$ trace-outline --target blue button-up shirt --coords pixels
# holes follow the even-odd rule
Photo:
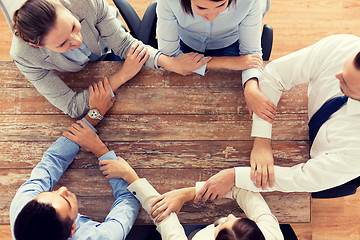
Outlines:
[[[30,178],[18,190],[10,206],[10,221],[13,238],[15,239],[13,231],[15,221],[18,214],[27,203],[37,197],[42,192],[47,191],[51,191],[54,185],[60,178],[67,168],[72,162],[80,148],[78,144],[64,137],[60,137],[45,153],[39,164],[32,170]],[[139,202],[127,189],[128,183],[122,179],[110,179],[109,182],[113,190],[115,201],[108,215],[103,223],[92,221],[89,217],[79,214],[75,220],[76,226],[76,230],[72,239],[125,239],[135,221],[141,206]],[[108,159],[117,160],[115,153],[111,151],[100,157],[99,160]],[[96,131],[85,119],[81,119],[86,123],[96,132]]]
[[[262,55],[261,46],[261,24],[264,8],[261,4],[261,0],[240,0],[234,1],[221,13],[212,21],[207,21],[195,13],[194,16],[185,13],[180,4],[180,0],[158,0],[157,9],[158,22],[157,23],[157,33],[159,50],[166,55],[175,56],[181,55],[180,44],[180,39],[187,45],[193,49],[202,52],[206,50],[225,48],[239,40],[239,55],[256,54]],[[262,69],[251,68],[243,71],[242,75],[243,83],[252,77],[259,78]]]

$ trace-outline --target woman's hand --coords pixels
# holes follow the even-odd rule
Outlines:
[[[135,171],[123,158],[119,157],[118,156],[118,160],[103,160],[99,161],[100,170],[102,173],[108,180],[112,178],[121,178],[128,182],[130,184],[139,179],[138,175]]]
[[[194,198],[195,192],[195,188],[184,188],[182,189],[174,190],[161,195],[156,199],[152,202],[151,207],[152,207],[149,213],[152,218],[156,218],[157,216],[156,222],[160,222],[168,216],[171,212],[175,212],[177,214],[179,213],[185,202],[189,201]]]
[[[103,117],[106,113],[112,106],[115,101],[115,97],[111,99],[111,92],[109,82],[107,78],[105,77],[103,81],[99,81],[98,83],[93,83],[93,84],[89,86],[89,105],[90,109],[97,109]]]
[[[274,121],[276,114],[276,108],[275,104],[268,99],[259,89],[258,87],[258,83],[256,79],[251,79],[247,81],[245,85],[244,94],[249,111],[250,117],[254,111],[256,115],[268,122],[271,123]]]

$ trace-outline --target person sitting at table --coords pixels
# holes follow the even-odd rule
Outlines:
[[[210,61],[195,72],[205,75],[205,69],[219,69],[242,70],[242,83],[245,89],[244,91],[245,97],[249,94],[254,93],[258,93],[258,86],[257,81],[260,77],[263,65],[262,61],[261,38],[261,24],[263,16],[269,9],[270,5],[270,1],[266,0],[159,0],[157,4],[157,34],[159,50],[163,53],[170,56],[180,56],[184,53],[193,52],[198,52],[211,57]],[[261,95],[256,94],[270,106],[273,113],[276,112],[275,106],[269,101]],[[274,121],[267,116],[257,112],[261,117],[270,122]],[[251,113],[254,103],[248,102],[248,98],[246,98],[250,113]],[[251,79],[256,81],[248,81]]]
[[[100,169],[107,179],[119,178],[123,178],[131,185],[127,188],[142,202],[142,207],[149,213],[157,227],[157,229],[161,234],[163,240],[186,240],[188,239],[176,216],[181,209],[184,203],[194,199],[196,191],[199,191],[201,187],[206,182],[200,182],[196,183],[196,187],[185,188],[171,191],[161,195],[148,183],[146,179],[140,179],[136,173],[125,160],[119,158],[119,161],[109,160],[103,160],[99,162]],[[231,214],[195,233],[190,234],[189,239],[196,240],[213,239],[234,240],[238,239],[259,240],[263,239],[270,240],[272,239],[277,240],[284,239],[276,218],[271,212],[265,201],[260,194],[234,187],[223,197],[234,199],[244,211],[248,218],[237,218]]]
[[[184,56],[174,57],[168,57],[157,50],[138,41],[125,31],[115,9],[109,6],[106,0],[28,0],[14,13],[13,20],[14,37],[12,43],[10,54],[18,68],[25,76],[47,100],[60,110],[72,117],[81,117],[89,111],[88,97],[90,93],[86,90],[77,93],[71,89],[55,74],[54,70],[62,72],[77,72],[84,68],[88,62],[106,60],[117,60],[126,58],[124,65],[116,74],[109,78],[111,87],[114,91],[138,73],[143,64],[153,68],[162,67],[180,74],[185,75],[204,64],[209,60],[200,60],[204,55],[191,53]]]
[[[274,103],[277,104],[284,89],[289,89],[297,84],[308,83],[308,115],[309,119],[310,159],[305,163],[301,163],[291,167],[274,166],[273,154],[271,144],[271,133],[272,125],[260,119],[257,115],[253,116],[252,136],[255,137],[254,144],[250,158],[250,167],[239,167],[223,170],[208,180],[204,186],[197,194],[196,199],[204,201],[220,198],[230,189],[235,186],[253,191],[312,192],[312,197],[323,198],[331,198],[354,194],[360,183],[360,94],[360,37],[352,35],[342,34],[327,37],[308,47],[273,61],[267,65],[259,82],[261,92]],[[264,104],[260,100],[257,105]]]
[[[10,222],[13,239],[22,240],[64,240],[69,238],[76,239],[124,239],[129,232],[137,216],[140,206],[138,200],[125,188],[129,185],[122,179],[111,179],[109,182],[113,189],[115,201],[108,215],[103,223],[93,221],[88,217],[78,213],[78,204],[75,194],[71,192],[65,187],[61,187],[57,190],[53,190],[53,187],[73,161],[80,148],[74,141],[62,136],[45,152],[43,158],[32,171],[29,179],[20,187],[11,203],[10,210]],[[89,100],[90,108],[96,108],[105,113],[112,105],[114,101],[110,99],[110,88],[108,82],[105,81],[89,87]],[[83,136],[82,141],[86,141],[91,143],[96,142],[95,130],[91,125],[95,126],[100,120],[91,118],[91,116],[87,115],[81,120],[69,127],[69,130],[74,131],[84,128],[92,129],[93,134],[93,138]],[[95,147],[84,145],[80,146],[85,150],[90,150],[100,159],[108,159],[111,155],[105,145],[99,145]],[[70,133],[64,133],[65,136]]]

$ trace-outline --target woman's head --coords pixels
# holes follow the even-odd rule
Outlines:
[[[235,2],[236,0],[180,0],[181,5],[185,13],[189,14],[193,16],[193,12],[194,13],[204,18],[205,20],[210,21],[214,20],[217,16],[227,8],[232,2],[233,1]]]
[[[261,231],[258,227],[255,222],[247,218],[236,218],[233,214],[229,214],[225,221],[217,226],[215,229],[215,239],[218,240],[265,240],[265,239]]]
[[[65,52],[71,49],[75,49],[81,46],[82,42],[82,37],[80,33],[81,26],[78,20],[60,3],[56,0],[28,0],[14,13],[13,20],[13,26],[15,35],[31,45],[37,47],[42,47],[47,48],[56,52]]]

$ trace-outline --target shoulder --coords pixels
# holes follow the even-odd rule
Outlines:
[[[10,51],[10,55],[14,61],[26,61],[30,64],[34,61],[40,56],[42,55],[39,49],[31,46],[18,37],[14,36],[13,37],[12,43]]]

